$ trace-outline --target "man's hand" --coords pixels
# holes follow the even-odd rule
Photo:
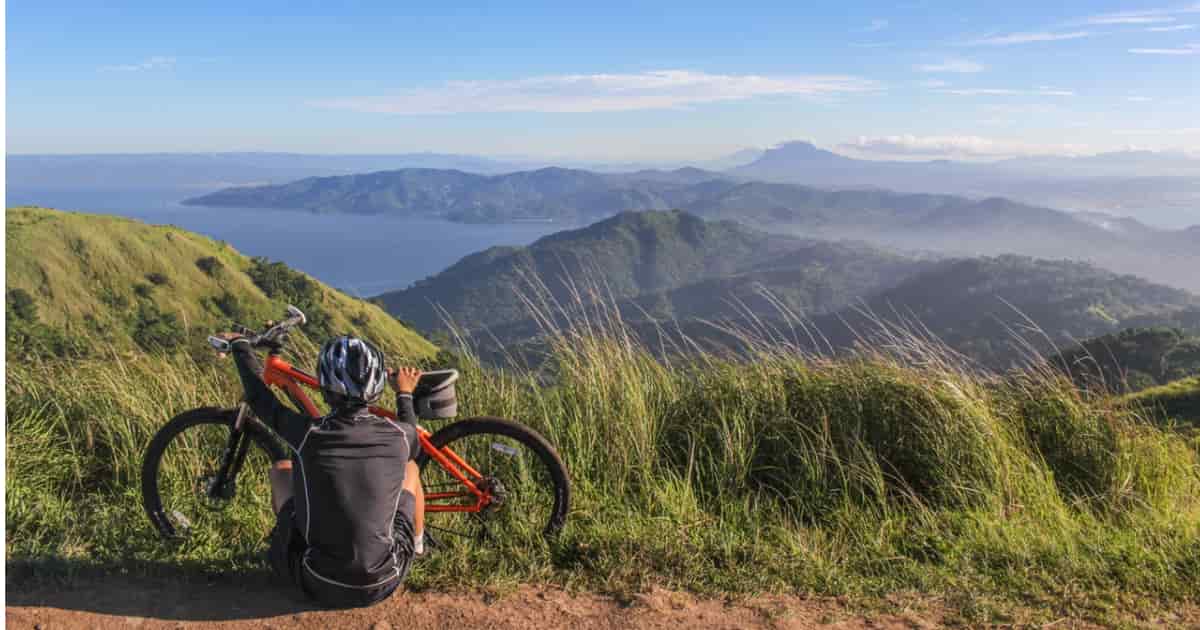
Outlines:
[[[216,334],[214,336],[225,340],[231,342],[236,339],[241,338],[245,335],[233,332],[222,332]],[[217,352],[217,358],[224,358],[227,354],[223,352]]]
[[[390,384],[397,393],[404,394],[411,394],[415,388],[422,373],[418,368],[408,367],[403,367],[397,370],[389,370],[389,375],[388,379]]]

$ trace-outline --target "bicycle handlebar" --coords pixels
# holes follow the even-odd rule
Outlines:
[[[246,331],[245,337],[254,347],[266,346],[277,349],[283,336],[292,328],[306,323],[307,319],[303,312],[293,305],[287,305],[288,317],[260,333],[254,333]],[[231,344],[228,340],[213,336],[209,336],[208,341],[213,348],[221,352],[228,353],[231,349]]]

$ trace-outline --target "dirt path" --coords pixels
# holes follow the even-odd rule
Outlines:
[[[528,630],[554,628],[684,629],[697,627],[718,628],[918,628],[940,626],[941,616],[928,611],[864,617],[851,612],[834,599],[760,598],[731,604],[668,591],[653,591],[626,602],[592,594],[571,594],[556,588],[523,587],[501,596],[477,593],[400,593],[375,607],[343,611],[321,611],[264,584],[192,584],[176,582],[154,582],[116,577],[78,583],[64,590],[48,586],[8,592],[7,627],[11,629],[110,628],[229,628],[250,629],[283,628],[344,628],[374,630],[421,628],[486,628]]]
[[[861,615],[834,598],[763,597],[729,602],[662,590],[651,591],[627,602],[589,593],[572,594],[554,587],[524,586],[504,595],[481,593],[403,592],[372,608],[337,611],[320,610],[262,580],[204,582],[160,581],[118,577],[76,579],[70,587],[8,585],[6,620],[9,629],[139,628],[265,629],[269,628],[395,630],[434,628],[476,628],[521,630],[599,628],[678,630],[694,628],[773,628],[902,629],[940,627],[955,620],[960,627],[965,621],[948,616],[936,600],[913,599],[913,605],[895,604],[892,613]],[[1164,611],[1161,616],[1132,618],[1130,625],[1147,627],[1200,627],[1200,610],[1188,606],[1186,611]],[[1063,618],[1048,624],[1052,628],[1092,628],[1097,626]]]

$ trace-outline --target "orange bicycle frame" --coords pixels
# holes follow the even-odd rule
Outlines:
[[[417,432],[422,451],[465,487],[464,491],[425,493],[425,512],[481,512],[492,500],[491,493],[479,488],[477,483],[484,477],[449,447],[436,448],[430,440],[431,433],[417,424]],[[319,383],[315,377],[295,367],[277,355],[272,354],[267,356],[262,377],[265,384],[282,389],[294,400],[302,406],[305,412],[315,419],[322,414],[305,392],[305,388],[318,389]],[[397,417],[395,412],[378,406],[370,406],[369,410],[374,414],[395,421]]]

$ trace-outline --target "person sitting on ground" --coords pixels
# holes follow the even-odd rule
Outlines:
[[[249,341],[235,332],[220,335],[230,342],[248,404],[257,417],[289,443],[291,459],[274,462],[270,472],[272,504],[277,523],[271,534],[268,560],[275,575],[300,588],[311,598],[328,608],[372,605],[390,596],[406,577],[415,554],[423,553],[424,498],[415,459],[419,452],[412,393],[422,373],[413,367],[387,371],[383,353],[365,340],[345,335],[326,341],[320,352],[317,368],[319,385],[331,412],[320,419],[299,413],[281,403],[261,379],[262,367]],[[380,398],[387,380],[397,393],[397,422],[372,414],[367,406]]]

